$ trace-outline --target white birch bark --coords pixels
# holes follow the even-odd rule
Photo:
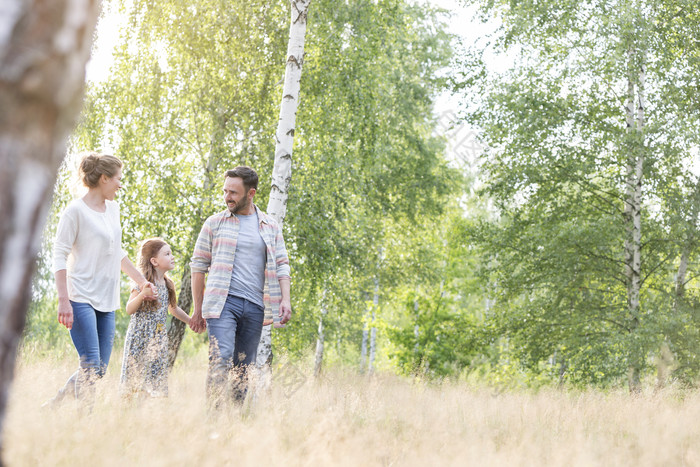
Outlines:
[[[376,335],[377,331],[376,326],[374,326],[375,321],[376,317],[376,311],[374,308],[372,311],[372,326],[370,336],[369,360],[368,365],[368,373],[372,374],[374,370],[374,363],[376,355]]]
[[[266,212],[277,221],[281,230],[286,214],[286,208],[289,186],[291,181],[293,142],[304,54],[304,45],[306,29],[308,8],[311,0],[292,0],[289,39],[284,82],[278,127],[276,133],[276,144],[270,196]],[[272,357],[271,325],[266,325],[263,329],[256,359],[256,366],[263,372],[271,372],[269,365]],[[259,375],[261,381],[270,381],[269,377]]]
[[[0,435],[6,407],[8,392],[12,381],[18,344],[25,322],[36,259],[58,169],[65,155],[66,143],[82,105],[86,64],[89,59],[93,35],[99,11],[99,2],[95,0],[1,0],[0,5],[0,286],[0,367]]]
[[[630,73],[626,103],[627,126],[629,142],[625,194],[625,202],[624,217],[626,226],[625,255],[625,274],[627,282],[627,297],[630,320],[629,332],[635,334],[639,325],[639,300],[641,284],[641,211],[644,156],[642,135],[645,123],[645,67],[642,61],[636,74]],[[637,392],[640,388],[641,355],[639,355],[640,349],[633,349],[630,358],[628,382],[630,391]],[[636,69],[634,52],[630,50],[628,55],[630,70]],[[635,74],[637,79],[636,87],[634,79]]]
[[[291,21],[283,92],[278,127],[276,133],[276,143],[275,156],[270,197],[267,208],[267,213],[274,217],[281,227],[285,218],[288,190],[291,180],[293,141],[295,129],[296,114],[299,100],[300,84],[304,55],[304,45],[308,11],[310,0],[291,0]]]
[[[325,336],[324,329],[324,318],[327,314],[326,289],[324,289],[321,300],[321,314],[319,318],[318,334],[315,355],[314,373],[315,377],[320,376],[321,372],[324,353]]]

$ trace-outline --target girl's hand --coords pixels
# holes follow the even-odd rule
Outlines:
[[[69,330],[72,329],[73,321],[73,310],[70,302],[67,298],[65,299],[59,299],[57,315],[58,315],[58,322],[63,325]]]

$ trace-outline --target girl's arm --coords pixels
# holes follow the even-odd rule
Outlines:
[[[126,306],[126,310],[127,314],[131,315],[135,313],[140,307],[145,297],[149,297],[154,294],[150,286],[150,283],[146,283],[148,284],[140,289],[142,290],[132,290],[131,294]]]
[[[190,316],[182,310],[179,306],[175,307],[170,306],[169,309],[170,312],[173,316],[189,325],[190,320]]]
[[[206,328],[206,321],[202,316],[202,308],[205,285],[205,274],[201,272],[192,271],[191,276],[191,285],[193,301],[192,303],[193,311],[190,322],[190,327],[194,332],[199,333],[203,332]]]

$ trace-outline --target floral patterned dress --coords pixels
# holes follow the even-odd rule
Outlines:
[[[134,395],[145,392],[154,397],[167,397],[168,390],[167,383],[167,376],[168,342],[166,328],[166,323],[168,312],[168,290],[165,284],[156,284],[158,301],[156,310],[150,311],[143,310],[143,305],[131,316],[125,340],[123,360],[120,382],[120,390],[124,396]],[[138,286],[134,286],[133,290],[140,290]]]

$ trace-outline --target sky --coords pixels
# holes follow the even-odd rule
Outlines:
[[[113,59],[112,51],[118,43],[119,37],[119,29],[125,19],[114,11],[107,10],[98,23],[97,28],[97,39],[94,45],[92,54],[86,68],[86,80],[93,82],[100,82],[105,80],[108,76]],[[108,8],[107,4],[103,2],[103,8]]]

